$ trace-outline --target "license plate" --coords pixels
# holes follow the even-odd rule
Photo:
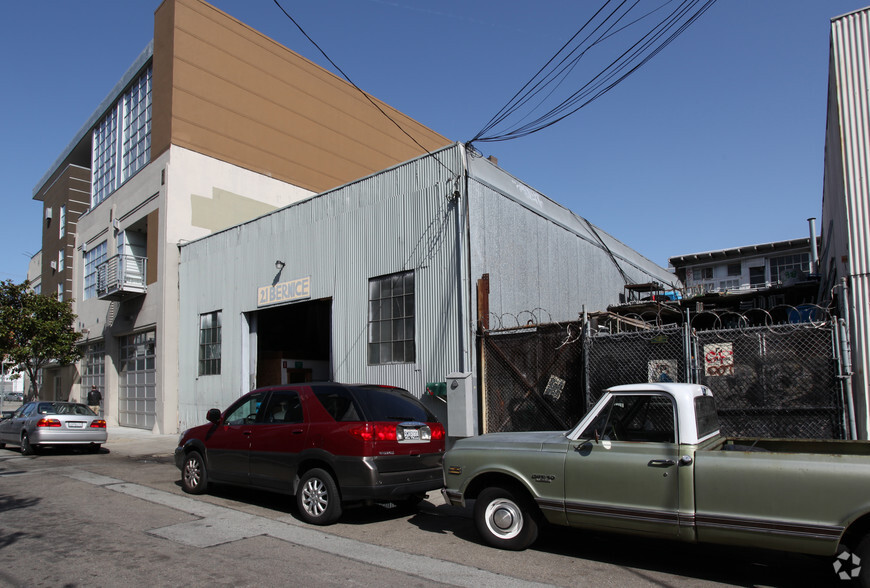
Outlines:
[[[83,422],[67,422],[67,428],[84,428],[85,423]]]
[[[420,434],[418,429],[404,429],[404,436],[405,440],[420,440]]]

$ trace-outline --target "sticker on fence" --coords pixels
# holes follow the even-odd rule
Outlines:
[[[648,363],[648,380],[650,383],[659,382],[675,382],[679,381],[677,377],[677,360],[667,359],[651,360]]]
[[[551,375],[544,392],[544,396],[549,396],[553,398],[553,400],[559,400],[564,389],[566,381],[554,375]]]
[[[734,360],[732,343],[717,343],[704,345],[704,354],[705,376],[727,376],[734,375]]]

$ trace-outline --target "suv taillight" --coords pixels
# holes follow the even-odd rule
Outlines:
[[[353,436],[365,441],[394,441],[397,439],[396,432],[396,425],[392,423],[365,423],[357,427],[351,428],[348,432]]]
[[[431,431],[431,436],[432,440],[443,440],[445,437],[445,431],[443,425],[440,423],[434,423],[430,425]]]
[[[53,428],[62,426],[60,420],[47,418],[41,418],[37,423],[36,427],[49,427]]]

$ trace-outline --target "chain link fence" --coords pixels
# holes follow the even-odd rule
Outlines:
[[[643,382],[694,382],[710,387],[717,399],[722,433],[726,436],[837,439],[849,437],[837,360],[836,322],[822,311],[818,320],[774,324],[771,320],[745,315],[713,316],[708,312],[685,324],[663,325],[653,322],[635,321],[638,330],[617,333],[593,331],[578,323],[533,325],[522,328],[487,331],[480,336],[484,432],[567,429],[573,425],[610,386]],[[750,327],[750,319],[765,324]]]

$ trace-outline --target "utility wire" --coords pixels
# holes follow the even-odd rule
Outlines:
[[[336,70],[357,90],[385,117],[389,120],[405,135],[415,143],[418,147],[431,156],[433,154],[427,149],[410,134],[394,119],[375,102],[370,95],[358,87],[350,78],[325,52],[305,31],[301,26],[283,7],[278,0],[273,0],[276,5],[284,14]],[[435,160],[448,171],[453,173],[447,166],[436,157]]]
[[[717,0],[666,0],[656,7],[639,16],[634,15],[641,0],[607,0],[536,74],[500,109],[469,143],[503,141],[529,135],[559,122],[600,97],[636,71],[665,48],[711,7]],[[670,5],[671,10],[603,69],[593,76],[577,90],[548,110],[529,121],[566,81],[582,58],[595,47],[662,11]],[[519,118],[515,123],[504,125],[510,118]],[[507,128],[499,132],[493,131],[500,126]],[[538,104],[530,106],[533,99],[538,99]],[[520,112],[525,109],[527,113],[521,117]]]

